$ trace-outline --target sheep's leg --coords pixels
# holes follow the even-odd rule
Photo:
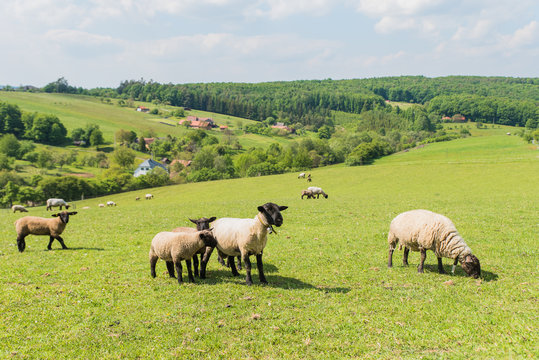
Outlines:
[[[403,257],[403,266],[407,266],[409,265],[408,260],[409,251],[410,251],[408,247],[406,247],[404,248]]]
[[[204,254],[202,257],[200,269],[200,277],[201,279],[205,279],[206,277],[206,268],[212,253],[214,249],[213,247],[206,247],[206,249]]]
[[[228,260],[230,264],[230,266],[233,276],[238,276],[240,275],[237,270],[236,267],[235,263],[234,258],[233,256],[228,256]]]
[[[242,270],[242,266],[241,257],[239,256],[237,256],[237,268],[238,270]]]
[[[222,255],[219,252],[217,260],[220,264],[225,267],[230,267],[230,265],[228,261],[228,257],[227,256],[227,260],[226,264],[225,262]]]
[[[391,268],[392,266],[392,258],[394,250],[395,249],[390,247],[389,249],[388,262],[388,268]]]
[[[193,283],[195,282],[192,270],[192,263],[190,259],[188,259],[184,261],[186,261],[186,265],[188,273],[188,276],[189,282]],[[199,256],[195,254],[195,258],[197,256]]]
[[[151,257],[150,258],[151,275],[154,279],[156,276],[156,264],[158,260],[158,258],[157,256],[153,256]],[[168,261],[167,263],[167,268],[168,266]]]
[[[442,258],[440,257],[437,258],[438,262],[438,271],[440,274],[444,274],[446,273],[443,267],[442,260]]]
[[[418,273],[422,273],[424,272],[423,270],[424,262],[426,258],[426,249],[422,249],[420,250],[421,256],[420,263],[418,267]]]
[[[17,244],[19,252],[23,252],[25,249],[26,244],[25,241],[25,237],[23,236],[18,236],[17,239]]]
[[[257,254],[259,255],[256,255],[257,262],[257,266],[258,270],[260,283],[266,284],[268,283],[265,277],[263,269],[262,254]]]
[[[176,261],[178,262],[174,262],[175,267],[177,274],[177,279],[179,284],[181,285],[183,281],[182,274],[182,268],[181,261]]]
[[[50,240],[48,245],[47,248],[49,250],[53,249],[52,248],[52,244],[54,240],[54,237],[52,236],[50,236]]]
[[[452,273],[454,275],[456,267],[458,263],[458,259],[457,257],[454,261],[452,268],[451,274]]]
[[[250,286],[251,285],[252,285],[251,266],[251,264],[248,253],[244,253],[246,254],[242,254],[243,260],[245,265],[246,275],[246,284]],[[232,257],[231,261],[234,262],[234,258]]]
[[[166,261],[166,264],[170,279],[171,278],[175,278],[174,266],[174,262],[172,261]]]
[[[68,249],[63,240],[60,236],[56,236],[56,238],[60,243],[63,249]]]
[[[194,276],[199,277],[199,263],[198,254],[195,254],[192,259],[193,261],[194,272]],[[202,256],[204,255],[201,255],[201,259],[202,261]]]

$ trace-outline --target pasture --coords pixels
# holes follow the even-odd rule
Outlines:
[[[313,170],[311,184],[293,174],[171,186],[150,190],[155,199],[135,201],[146,190],[81,201],[62,236],[70,250],[62,250],[56,241],[52,251],[46,251],[48,238],[28,236],[26,252],[17,253],[13,222],[22,216],[3,210],[0,222],[0,358],[102,359],[107,358],[259,358],[263,359],[346,358],[538,358],[538,315],[539,152],[518,138],[499,135],[437,143],[381,159],[371,166],[353,167],[336,166]],[[187,217],[255,217],[257,206],[269,201],[290,207],[283,213],[284,225],[269,237],[263,257],[268,286],[259,285],[253,258],[253,287],[245,286],[245,270],[236,278],[217,263],[215,251],[209,262],[208,279],[180,285],[168,277],[163,261],[157,263],[157,278],[151,279],[148,258],[149,245],[154,233],[180,226],[192,226]],[[393,269],[387,269],[387,233],[390,221],[401,212],[422,207],[448,216],[481,262],[482,280],[467,278],[459,265],[455,275],[438,275],[435,255],[428,251],[425,274],[417,274],[418,253],[410,253],[410,267],[401,266],[402,251],[395,251]],[[300,191],[310,185],[321,186],[329,195],[329,199],[300,200]],[[49,216],[44,207],[30,209],[30,215]],[[99,209],[96,204],[114,200],[119,206]],[[445,269],[449,273],[452,261],[444,258]]]

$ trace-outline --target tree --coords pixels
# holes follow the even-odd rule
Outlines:
[[[0,153],[0,170],[11,170],[11,163],[10,158],[6,155],[2,153]]]
[[[20,147],[21,146],[15,135],[11,134],[6,134],[0,138],[0,153],[2,153],[10,157],[18,157],[19,153]]]
[[[0,103],[0,132],[10,133],[14,134],[18,137],[22,136],[25,128],[23,122],[21,118],[21,112],[18,106],[10,104],[4,103]]]
[[[96,129],[94,129],[91,133],[89,141],[91,146],[98,146],[104,144],[104,140],[103,135],[100,129],[98,128]]]
[[[13,205],[13,200],[14,202],[17,198],[19,191],[19,185],[16,184],[11,181],[8,181],[3,190],[3,196],[2,201],[4,204],[8,203],[10,207]]]
[[[132,167],[136,156],[134,152],[130,149],[126,147],[120,146],[112,153],[112,160],[121,167],[125,169],[128,169]]]

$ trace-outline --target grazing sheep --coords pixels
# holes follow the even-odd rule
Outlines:
[[[298,179],[301,178],[305,178],[306,174],[303,172],[298,175]]]
[[[140,198],[138,195],[135,199],[136,201],[140,200]]]
[[[311,174],[308,174],[307,178],[307,182],[312,182]]]
[[[464,271],[470,276],[477,278],[480,276],[480,264],[478,259],[473,255],[470,249],[459,234],[451,220],[444,216],[427,210],[413,210],[400,214],[392,220],[388,236],[389,250],[389,254],[388,267],[392,267],[392,255],[397,243],[399,243],[399,249],[404,248],[403,264],[408,266],[408,256],[409,250],[421,252],[421,259],[418,268],[418,273],[423,273],[423,268],[427,250],[431,250],[436,254],[438,261],[438,269],[439,273],[445,273],[442,264],[442,257],[454,259],[452,273],[459,261]]]
[[[149,255],[150,264],[152,277],[156,277],[155,267],[158,259],[163,259],[166,263],[170,278],[174,276],[174,269],[176,270],[179,285],[183,282],[181,261],[185,259],[187,267],[189,281],[194,283],[194,279],[191,268],[191,258],[200,250],[208,246],[213,247],[217,244],[211,230],[205,230],[194,232],[159,232],[152,240]]]
[[[287,206],[282,206],[272,203],[267,203],[258,207],[258,214],[252,219],[230,218],[221,218],[212,223],[213,233],[217,242],[217,249],[223,255],[229,256],[228,257],[233,276],[238,276],[239,274],[234,263],[234,256],[241,255],[246,271],[246,285],[252,285],[251,268],[250,255],[256,255],[259,278],[261,283],[267,283],[263,270],[262,256],[263,250],[267,242],[267,236],[268,232],[274,232],[273,225],[280,227],[284,221],[281,212],[288,208]],[[201,270],[201,277],[205,278],[205,271],[209,256],[203,259]]]
[[[188,219],[195,224],[196,224],[196,228],[186,227],[178,227],[172,230],[172,232],[194,232],[198,231],[207,230],[210,228],[210,223],[214,221],[216,217],[207,218],[203,217],[196,220]],[[199,265],[198,254],[200,254],[200,261],[201,263],[207,247],[201,249],[193,256],[194,274],[197,277],[199,277],[199,270],[198,272]]]
[[[112,206],[116,206],[116,203],[112,201],[107,201],[107,206],[112,207]]]
[[[23,217],[15,221],[15,227],[17,234],[17,243],[19,252],[23,252],[26,246],[25,239],[26,235],[48,235],[50,239],[47,249],[51,251],[51,246],[55,238],[60,242],[63,249],[68,249],[60,235],[64,230],[69,220],[69,216],[77,214],[77,212],[71,212],[63,211],[52,215],[56,219],[41,218],[43,217],[27,216]]]
[[[65,206],[66,210],[71,206],[62,199],[56,198],[50,198],[52,199],[48,199],[46,203],[46,210],[54,210],[51,208],[55,207],[59,207],[59,210],[62,210],[62,206]]]
[[[146,194],[145,197],[146,200],[152,199],[153,197],[153,195],[151,194]]]
[[[302,190],[301,197],[302,200],[304,196],[307,196],[307,200],[308,199],[314,198],[314,196],[311,190]]]
[[[85,206],[81,209],[90,209],[90,207],[89,206]]]
[[[320,195],[324,195],[322,196],[327,199],[328,197],[328,195],[321,189],[323,188],[317,187],[308,187],[308,191],[309,189],[313,194],[313,199],[315,194],[317,196],[316,198],[318,199]]]
[[[104,208],[105,206],[105,204],[101,203],[97,205],[99,206],[97,207]]]
[[[13,205],[11,208],[11,209],[13,212],[14,213],[18,211],[23,212],[28,212],[28,210],[22,205]]]

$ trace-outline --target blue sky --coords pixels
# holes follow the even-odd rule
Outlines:
[[[74,86],[92,87],[117,87],[121,81],[142,78],[162,83],[220,82],[253,82],[306,79],[342,79],[408,75],[440,76],[467,75],[529,77],[539,77],[539,1],[534,0],[160,0],[9,0],[0,3],[0,84],[42,86],[63,76]]]

